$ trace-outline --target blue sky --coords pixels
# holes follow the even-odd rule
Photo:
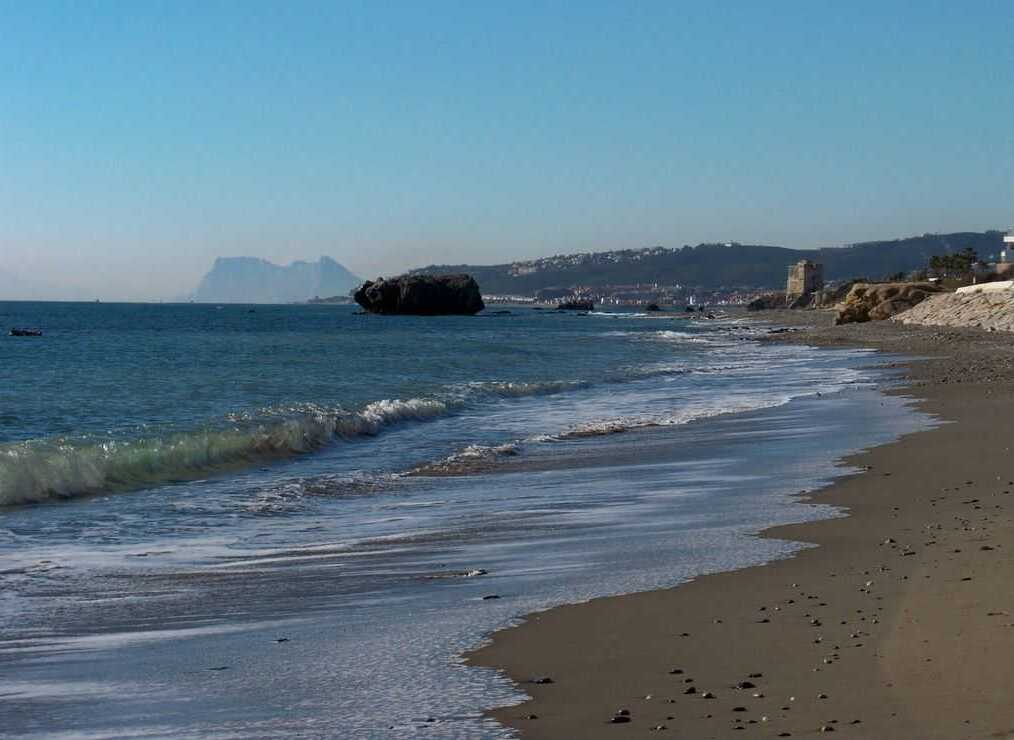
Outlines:
[[[219,255],[255,255],[281,262],[327,254],[367,277],[436,262],[498,262],[562,252],[733,240],[811,247],[926,232],[1007,227],[1014,222],[1014,2],[998,2],[420,2],[0,2],[0,289],[11,295],[144,299],[184,295]]]

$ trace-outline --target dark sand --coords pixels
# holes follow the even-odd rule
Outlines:
[[[779,335],[778,339],[830,346],[866,346],[933,359],[908,364],[905,393],[920,398],[920,407],[951,423],[854,456],[845,462],[869,471],[841,479],[811,498],[848,509],[850,517],[774,528],[761,535],[819,544],[792,558],[745,570],[704,577],[673,589],[602,599],[533,615],[523,625],[496,633],[491,644],[468,656],[471,663],[501,668],[533,698],[523,705],[496,710],[491,715],[528,738],[618,738],[647,735],[689,738],[804,737],[831,731],[853,738],[1014,738],[1014,369],[1014,337],[969,330],[905,327],[886,322]],[[609,723],[617,710],[629,710],[629,722]],[[531,684],[535,676],[549,676],[553,683]]]

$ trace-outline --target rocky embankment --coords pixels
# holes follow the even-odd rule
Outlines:
[[[1014,332],[1014,291],[1003,290],[977,293],[948,293],[933,296],[904,312],[892,317],[892,320],[905,324],[933,326],[970,327],[993,331]]]
[[[851,288],[842,303],[837,306],[836,324],[860,323],[883,320],[909,310],[940,290],[937,286],[931,283],[882,283],[878,284],[856,283]]]

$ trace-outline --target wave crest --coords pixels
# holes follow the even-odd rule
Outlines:
[[[335,438],[349,439],[362,436],[373,436],[402,421],[424,421],[448,414],[454,405],[437,399],[376,400],[355,412],[304,406],[293,415],[293,409],[267,410],[255,416],[242,415],[228,419],[236,426],[124,440],[61,439],[24,441],[0,448],[0,505],[13,505],[113,491],[128,490],[193,478],[218,470],[303,454],[318,449]],[[287,412],[289,418],[277,418]]]
[[[354,411],[308,404],[276,407],[227,415],[223,421],[230,426],[132,439],[39,439],[0,446],[0,506],[41,502],[106,492],[133,490],[199,477],[213,472],[312,452],[335,440],[379,435],[388,428],[407,421],[421,422],[443,417],[474,402],[494,398],[515,398],[553,394],[589,386],[581,381],[514,382],[494,381],[470,383],[448,391],[444,397],[376,400]]]

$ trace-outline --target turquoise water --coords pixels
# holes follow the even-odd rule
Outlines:
[[[12,735],[223,737],[501,737],[506,732],[480,717],[481,708],[517,698],[517,690],[492,672],[463,668],[454,657],[495,628],[533,610],[598,596],[672,585],[695,575],[789,555],[796,546],[751,536],[768,525],[834,513],[796,503],[789,495],[834,476],[836,457],[927,424],[900,399],[877,394],[870,353],[760,344],[765,328],[731,316],[712,321],[671,314],[600,313],[584,316],[519,308],[506,314],[437,318],[363,316],[338,306],[138,305],[0,303],[0,326],[41,326],[44,338],[0,337],[0,505],[0,710]]]

